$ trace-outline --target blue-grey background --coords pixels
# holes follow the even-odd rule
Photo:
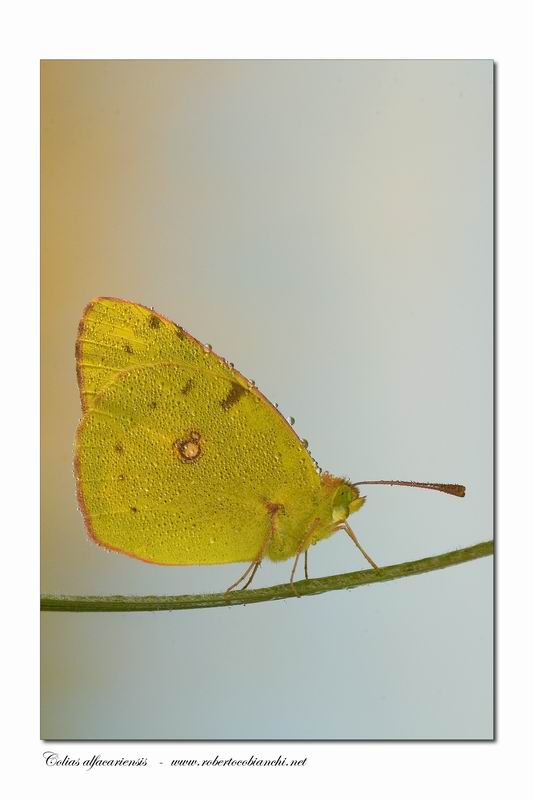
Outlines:
[[[289,416],[322,467],[355,480],[389,478],[466,483],[465,500],[413,489],[367,487],[367,505],[351,520],[365,547],[381,565],[409,560],[472,544],[492,536],[492,61],[391,61],[49,61],[42,64],[42,592],[73,594],[168,594],[224,590],[242,571],[242,565],[168,569],[103,551],[87,539],[76,504],[72,465],[73,436],[80,413],[74,366],[74,338],[83,306],[95,295],[114,295],[154,307],[226,356]],[[248,607],[149,614],[42,614],[42,737],[55,739],[249,739],[490,738],[492,734],[492,558],[443,571],[362,589]],[[340,534],[312,549],[309,568],[316,577],[367,566],[347,537]],[[254,586],[286,581],[291,563],[263,564]]]

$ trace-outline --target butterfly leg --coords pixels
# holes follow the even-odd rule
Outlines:
[[[346,521],[338,527],[338,530],[344,530],[352,540],[365,558],[371,565],[374,569],[379,569],[378,565],[374,562],[372,558],[368,555],[359,542],[355,534]]]
[[[308,570],[308,549],[306,549],[304,555],[304,568],[305,580],[309,579]]]
[[[260,560],[253,560],[249,565],[245,571],[236,582],[235,582],[226,589],[224,593],[225,595],[237,587],[242,581],[246,579],[251,571],[251,575],[243,588],[249,585],[260,563]]]
[[[276,514],[281,510],[282,506],[278,504],[267,502],[267,509],[270,521],[269,528],[258,554],[254,560],[249,565],[241,577],[225,591],[225,595],[234,589],[248,577],[248,579],[239,591],[242,591],[248,587],[252,581],[262,561],[270,543],[276,531]]]
[[[290,584],[293,591],[296,595],[298,594],[294,585],[294,577],[296,569],[301,553],[305,551],[305,576],[307,579],[307,550],[314,532],[320,522],[320,518],[316,518],[311,525],[308,532],[305,535],[299,545],[290,575]]]

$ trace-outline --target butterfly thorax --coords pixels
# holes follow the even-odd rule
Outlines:
[[[271,544],[268,549],[268,557],[275,561],[287,559],[305,550],[311,545],[332,535],[350,515],[361,508],[365,501],[365,497],[360,497],[358,489],[343,478],[336,477],[326,472],[320,476],[320,482],[315,496],[311,498],[305,513],[300,519],[300,523],[297,528],[290,524],[295,517],[294,513],[287,515],[282,505],[276,510],[273,520],[274,529]]]

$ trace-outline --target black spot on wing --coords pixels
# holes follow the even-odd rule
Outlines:
[[[232,382],[230,389],[226,397],[219,402],[224,410],[228,410],[239,401],[242,396],[245,392],[245,388],[236,382]]]

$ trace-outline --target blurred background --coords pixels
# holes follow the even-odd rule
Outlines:
[[[74,359],[75,330],[85,304],[96,295],[112,295],[154,307],[231,361],[289,416],[323,469],[358,480],[390,478],[467,484],[465,500],[413,489],[366,486],[367,504],[352,520],[364,546],[381,566],[483,542],[492,537],[492,298],[493,62],[485,61],[214,61],[44,61],[41,66],[42,110],[42,592],[61,594],[172,594],[223,590],[243,572],[242,564],[188,568],[154,566],[102,549],[88,540],[76,502],[72,463],[74,433],[80,414]],[[492,558],[438,572],[352,591],[236,608],[140,614],[42,614],[41,734],[44,739],[479,739],[492,738]],[[342,533],[320,544],[310,552],[310,574],[318,576],[367,568],[365,560]],[[291,563],[263,563],[253,586],[286,582]]]

